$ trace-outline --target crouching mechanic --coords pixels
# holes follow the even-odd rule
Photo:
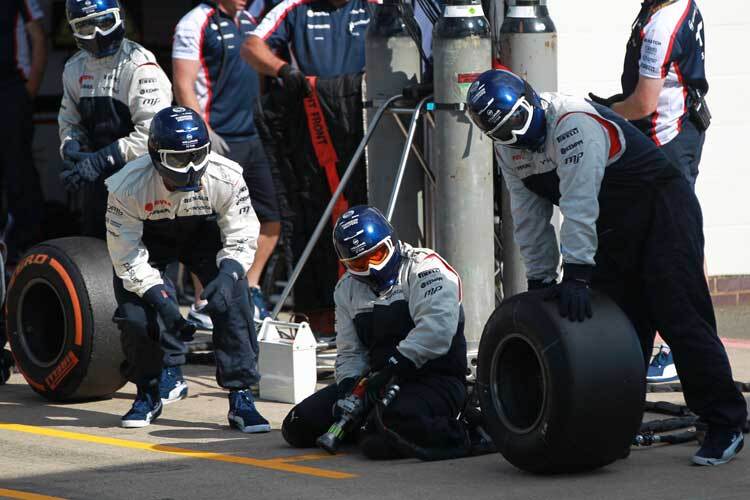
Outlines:
[[[321,390],[294,407],[285,419],[282,428],[284,438],[294,447],[313,447],[318,436],[326,432],[335,419],[337,401],[346,397],[361,377],[372,373],[367,382],[368,398],[378,398],[390,380],[395,376],[401,389],[396,399],[383,413],[383,423],[414,444],[428,448],[455,448],[465,445],[466,434],[457,418],[465,403],[466,346],[459,275],[433,250],[414,248],[396,239],[392,227],[377,209],[365,206],[355,206],[341,216],[335,225],[333,238],[338,257],[347,270],[338,283],[334,293],[337,337],[336,383]],[[400,453],[375,432],[367,430],[360,433],[360,445],[364,454],[372,459],[398,457]]]
[[[211,152],[208,130],[201,117],[191,109],[171,106],[154,115],[149,134],[148,154],[130,163],[105,181],[109,192],[107,215],[107,243],[115,271],[114,286],[118,307],[114,318],[119,327],[126,360],[122,369],[126,378],[137,385],[137,396],[132,408],[122,419],[122,427],[144,427],[158,417],[163,408],[158,391],[163,355],[159,337],[168,337],[173,344],[180,335],[191,335],[191,327],[181,315],[176,301],[162,275],[163,268],[175,259],[190,267],[206,285],[202,297],[208,301],[207,308],[214,325],[213,336],[218,384],[229,391],[229,424],[245,432],[267,432],[271,427],[255,408],[250,386],[259,380],[256,361],[258,350],[245,274],[253,262],[259,227],[239,165]],[[164,325],[160,332],[158,318]]]
[[[149,125],[154,114],[172,103],[171,84],[151,52],[134,42],[124,38],[125,28],[118,0],[99,0],[95,2],[82,2],[78,0],[66,0],[67,18],[80,51],[67,62],[63,74],[63,96],[58,119],[63,167],[60,177],[64,187],[69,191],[82,191],[83,205],[82,234],[104,239],[105,215],[107,195],[104,180],[124,165],[146,153]]]
[[[709,426],[706,439],[692,460],[698,465],[718,465],[731,460],[743,446],[742,427],[747,418],[747,405],[734,384],[727,354],[717,335],[714,313],[703,270],[702,214],[692,187],[654,144],[634,126],[605,106],[555,93],[537,95],[526,81],[509,72],[493,70],[483,73],[468,90],[467,105],[474,123],[494,140],[503,175],[510,192],[515,234],[526,266],[529,290],[548,287],[548,297],[558,299],[560,314],[578,322],[592,316],[590,286],[601,290],[615,300],[631,320],[640,338],[646,363],[649,359],[656,328],[672,348],[688,406]],[[560,250],[550,220],[553,205],[558,205],[564,217],[560,233]],[[563,282],[555,284],[560,253],[563,261]]]

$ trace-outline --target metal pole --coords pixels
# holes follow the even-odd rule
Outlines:
[[[272,319],[276,319],[289,294],[314,248],[327,223],[336,202],[346,186],[358,163],[361,156],[377,125],[386,109],[396,100],[403,97],[399,94],[388,99],[377,109],[363,138],[352,157],[339,183],[306,246],[275,306],[271,314]]]
[[[546,0],[507,0],[508,8],[501,30],[499,44],[500,62],[530,83],[537,92],[557,91],[557,35],[546,5]],[[513,224],[507,187],[503,181],[502,195],[503,297],[509,297],[526,290],[526,271],[521,258],[520,250],[513,237]],[[559,231],[560,223],[559,211],[555,210],[552,223]]]
[[[422,109],[427,101],[433,97],[431,95],[422,99],[416,107],[412,116],[406,140],[396,175],[396,179],[389,200],[386,214],[386,218],[390,221],[393,215],[398,197],[401,185],[406,169],[409,156]]]
[[[435,127],[431,143],[433,166],[437,181],[433,202],[436,249],[457,271],[463,282],[463,305],[465,313],[465,334],[470,352],[476,349],[486,321],[494,308],[494,259],[493,222],[492,153],[490,140],[474,125],[463,109],[468,88],[478,75],[491,68],[491,42],[488,22],[485,17],[479,0],[449,0],[433,32]]]

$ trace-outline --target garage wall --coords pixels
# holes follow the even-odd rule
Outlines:
[[[750,30],[750,3],[746,0],[699,1],[705,24],[707,73],[710,86],[708,101],[713,117],[712,125],[708,132],[697,184],[697,192],[703,208],[708,272],[713,275],[750,274],[750,210],[748,203],[750,188],[750,164],[744,151],[750,141],[750,119],[747,114],[750,101],[750,68],[745,40]],[[619,92],[619,83],[625,47],[631,25],[640,7],[640,0],[548,0],[549,10],[559,33],[559,91],[583,96],[590,91],[605,96]]]

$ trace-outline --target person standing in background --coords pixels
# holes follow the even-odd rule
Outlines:
[[[260,92],[258,76],[240,57],[240,46],[257,26],[257,20],[245,9],[247,0],[220,0],[216,2],[202,2],[183,17],[175,28],[172,57],[175,98],[178,104],[192,109],[201,114],[208,126],[213,151],[242,165],[249,195],[261,224],[257,253],[247,276],[253,302],[260,320],[268,316],[267,305],[259,286],[261,274],[278,241],[281,228],[281,218],[268,160],[253,121],[253,105]],[[188,316],[206,329],[212,328],[211,319],[200,310],[206,305],[199,298],[201,285],[193,274],[193,281],[196,288],[196,299]]]
[[[40,87],[47,60],[46,36],[41,23],[43,13],[36,0],[4,0],[0,5],[0,98],[3,102],[4,118],[0,127],[4,145],[0,150],[0,187],[4,200],[0,225],[0,233],[4,234],[8,265],[12,267],[23,252],[37,241],[41,234],[42,194],[38,174],[34,166],[32,151],[33,127],[33,101]],[[0,339],[0,346],[4,345],[4,339]]]
[[[589,93],[593,101],[606,106],[631,121],[654,142],[695,189],[706,130],[710,123],[710,115],[704,97],[708,90],[705,68],[705,39],[703,18],[695,0],[645,0],[637,17],[632,26],[632,32],[627,46],[621,83],[623,93],[605,99]],[[647,376],[648,382],[671,382],[679,379],[670,347],[662,345],[650,364]]]
[[[63,95],[58,118],[63,168],[60,177],[65,189],[71,192],[83,191],[82,234],[104,239],[107,192],[103,181],[127,163],[147,153],[148,132],[151,120],[158,111],[170,105],[172,98],[170,82],[152,53],[137,43],[125,38],[124,16],[117,0],[101,0],[87,4],[74,0],[66,0],[66,14],[75,40],[80,50],[66,62],[62,77]]]

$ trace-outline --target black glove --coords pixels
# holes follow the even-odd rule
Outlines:
[[[563,269],[564,270],[563,279],[561,283],[550,289],[547,299],[557,299],[559,312],[562,317],[566,317],[571,321],[576,321],[581,322],[593,316],[590,293],[590,283],[593,266],[572,264],[564,264]]]
[[[361,377],[349,377],[337,383],[337,397],[340,399],[344,398],[351,394],[353,390],[361,379]]]
[[[538,279],[528,279],[527,282],[527,290],[531,291],[550,288],[556,285],[556,282],[554,281],[545,282],[545,281]]]
[[[283,80],[285,88],[291,93],[296,95],[301,93],[305,98],[313,92],[306,77],[302,72],[288,64],[284,64],[278,71],[278,76]]]
[[[394,376],[403,376],[416,372],[416,367],[413,362],[400,353],[396,348],[394,352],[388,357],[385,365],[380,371],[376,372],[367,379],[366,386],[367,393],[369,398],[376,400],[380,398],[383,389]]]
[[[589,93],[589,98],[594,102],[599,104],[610,108],[614,103],[619,102],[624,100],[623,94],[616,94],[607,98],[603,98],[596,95],[592,93]]]
[[[231,259],[225,258],[221,262],[218,274],[204,289],[201,295],[201,299],[209,301],[206,307],[207,312],[225,313],[228,309],[232,301],[233,290],[236,282],[244,277],[243,267],[237,262]]]
[[[191,341],[197,328],[194,323],[185,319],[181,314],[178,306],[175,300],[170,297],[164,285],[155,285],[144,293],[143,299],[153,307],[163,322],[166,329],[176,334],[182,341]]]
[[[333,417],[336,419],[340,418],[345,408],[346,409],[350,409],[351,402],[347,399],[361,379],[360,377],[351,377],[340,381],[342,382],[337,383],[337,399],[332,408]]]
[[[105,147],[94,153],[76,152],[72,151],[72,147],[65,153],[70,159],[63,162],[63,170],[60,176],[62,182],[65,188],[69,191],[74,191],[78,190],[83,182],[92,183],[102,176],[108,176],[116,171],[123,166],[125,162],[120,153],[116,142]]]

